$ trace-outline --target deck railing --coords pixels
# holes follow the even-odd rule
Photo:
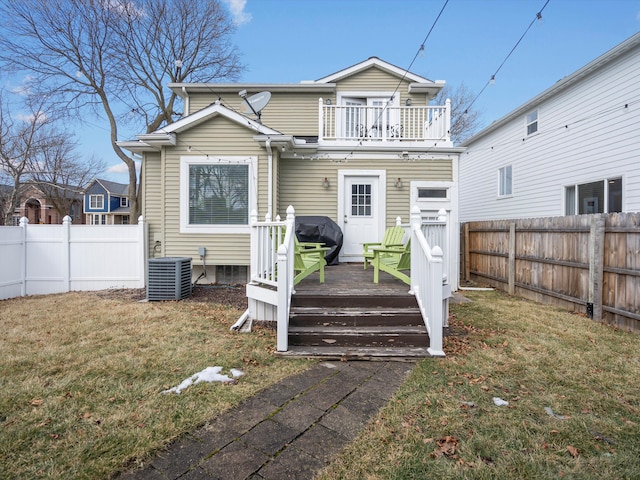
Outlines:
[[[288,330],[291,296],[294,292],[294,257],[295,213],[293,207],[289,205],[285,221],[281,221],[278,215],[273,222],[269,214],[265,215],[265,220],[260,223],[257,212],[252,212],[251,219],[251,281],[256,284],[277,289],[277,312],[276,316],[277,324],[277,351],[288,351]],[[286,271],[284,275],[279,274]]]
[[[425,141],[450,142],[451,102],[447,100],[445,106],[392,106],[326,105],[320,97],[319,102],[319,141],[370,141],[374,142],[401,141]]]
[[[450,292],[446,283],[446,277],[443,276],[444,268],[443,260],[444,256],[442,249],[438,246],[431,247],[423,232],[423,224],[419,207],[415,206],[411,212],[410,229],[412,242],[411,247],[411,290],[416,298],[429,335],[430,345],[428,351],[433,356],[444,356],[443,345],[443,329],[448,313],[448,299]]]

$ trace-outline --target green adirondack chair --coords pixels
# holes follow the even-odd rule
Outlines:
[[[408,285],[411,283],[410,278],[404,271],[409,271],[411,266],[410,254],[411,253],[410,240],[404,246],[400,247],[379,248],[374,250],[374,256],[371,262],[374,268],[374,283],[379,283],[379,272],[382,271],[386,272],[402,281]]]
[[[368,263],[371,263],[374,257],[374,251],[377,249],[383,249],[403,246],[403,238],[405,234],[405,229],[398,225],[386,229],[382,242],[366,243],[363,244],[364,269],[367,269]]]
[[[318,270],[320,277],[320,283],[324,283],[324,268],[326,264],[325,256],[330,247],[323,247],[321,243],[298,242],[297,236],[295,239],[294,266],[294,285],[296,285],[305,278]]]

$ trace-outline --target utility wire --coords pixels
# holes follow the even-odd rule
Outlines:
[[[404,80],[418,57],[425,49],[425,44],[430,36],[446,7],[449,1],[450,0],[445,0],[445,1],[440,11],[435,19],[421,44],[408,67],[405,69],[401,78],[398,82],[391,96],[391,100],[394,98]],[[371,127],[368,128],[365,134],[367,136],[369,132],[373,127],[373,125],[377,125],[380,119],[387,109],[389,102],[387,102],[381,109]],[[346,161],[353,156],[356,147],[343,159]],[[362,139],[358,145],[358,146],[362,146]]]
[[[502,68],[526,35],[535,22],[542,19],[542,13],[550,1],[551,0],[547,0],[539,12],[537,12],[535,16],[524,32],[516,43],[512,48],[500,65],[484,86],[476,96],[471,102],[463,111],[468,113],[468,111],[482,94],[488,86],[494,82],[497,75]]]

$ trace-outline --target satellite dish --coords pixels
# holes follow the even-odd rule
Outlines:
[[[264,91],[253,95],[249,97],[246,97],[246,91],[244,90],[239,93],[245,102],[243,113],[251,113],[255,114],[260,119],[260,113],[266,106],[270,100],[272,94],[268,91]]]

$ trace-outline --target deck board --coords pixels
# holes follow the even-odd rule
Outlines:
[[[385,272],[380,272],[379,284],[373,283],[374,268],[370,267],[365,270],[362,263],[342,263],[338,265],[332,265],[325,267],[325,281],[323,285],[319,281],[319,276],[317,272],[306,278],[295,287],[297,295],[367,295],[376,296],[409,294],[409,286]]]

